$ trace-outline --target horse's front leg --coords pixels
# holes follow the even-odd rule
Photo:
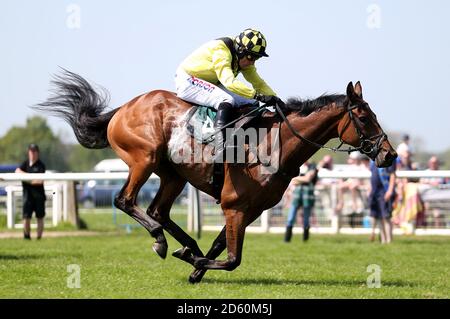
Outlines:
[[[209,259],[214,259],[218,257],[223,251],[226,247],[226,227],[225,225],[217,237],[214,241],[210,249],[207,253],[205,257]],[[191,274],[189,277],[189,282],[193,283],[197,283],[201,281],[207,270],[205,269],[195,269]],[[192,264],[194,264],[194,260],[192,260]]]
[[[241,261],[243,244],[245,233],[246,224],[244,213],[241,211],[233,209],[224,210],[226,221],[226,244],[228,255],[226,260],[214,260],[202,257],[193,257],[194,261],[194,267],[198,269],[211,269],[232,271],[240,265]]]
[[[222,230],[213,243],[210,249],[207,253],[205,257],[209,259],[214,259],[218,257],[223,251],[226,247],[226,226],[224,226]],[[203,268],[201,269],[195,269],[189,277],[189,282],[194,283],[198,283],[201,281],[207,270],[207,269]],[[252,217],[247,219],[246,226],[247,226],[256,220],[261,214],[261,212],[253,212]],[[191,258],[191,264],[194,264],[195,260]]]

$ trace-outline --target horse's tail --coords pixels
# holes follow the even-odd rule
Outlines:
[[[54,77],[52,83],[54,86],[53,95],[43,102],[33,107],[33,108],[47,112],[62,118],[70,124],[79,143],[84,147],[98,149],[108,147],[109,143],[107,139],[107,128],[110,120],[118,109],[102,114],[109,102],[109,95],[105,88],[98,88],[97,91],[82,77],[70,71],[63,69],[62,74]]]

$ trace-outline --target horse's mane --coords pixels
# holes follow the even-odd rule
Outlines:
[[[346,95],[336,94],[324,94],[315,99],[307,99],[303,100],[299,98],[289,98],[286,102],[286,110],[289,112],[295,112],[302,116],[306,116],[316,111],[318,111],[324,107],[332,103],[336,103],[338,106],[342,106],[346,98]]]

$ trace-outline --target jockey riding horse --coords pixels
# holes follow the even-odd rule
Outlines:
[[[192,53],[181,63],[177,70],[175,79],[177,96],[182,99],[193,104],[213,107],[218,111],[214,124],[215,131],[230,122],[233,108],[257,104],[261,102],[269,105],[284,104],[275,93],[258,74],[255,65],[256,60],[262,57],[269,57],[266,52],[267,42],[262,33],[249,27],[234,38],[226,37],[207,42]],[[217,160],[224,152],[225,129],[221,129],[216,136],[217,146],[214,159]],[[253,87],[251,88],[236,78],[240,72]]]

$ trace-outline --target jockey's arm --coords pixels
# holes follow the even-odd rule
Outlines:
[[[260,94],[270,96],[276,96],[276,94],[259,75],[257,72],[256,68],[254,65],[250,65],[241,71],[244,77],[248,82],[252,84],[253,88]]]
[[[251,99],[255,97],[256,91],[255,89],[251,88],[242,82],[236,79],[232,70],[231,65],[232,60],[231,55],[225,45],[223,48],[217,48],[214,52],[212,58],[213,63],[216,74],[219,81],[225,88],[234,93],[246,98]]]

